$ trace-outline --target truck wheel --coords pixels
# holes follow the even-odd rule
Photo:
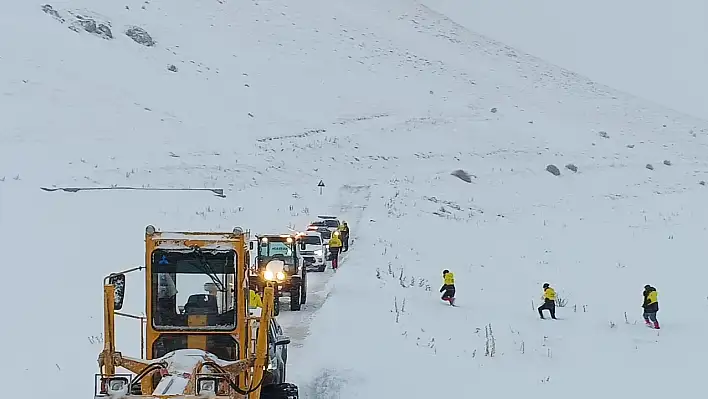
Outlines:
[[[290,309],[293,311],[297,311],[301,310],[301,285],[299,284],[293,284],[293,285],[290,291]]]
[[[299,391],[297,386],[291,383],[283,383],[281,384],[264,386],[261,391],[260,399],[299,399]]]

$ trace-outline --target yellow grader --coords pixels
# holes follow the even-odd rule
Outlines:
[[[269,329],[273,311],[274,289],[271,283],[264,288],[263,306],[258,317],[252,317],[249,308],[249,233],[236,226],[232,233],[159,232],[150,224],[145,230],[145,265],[107,276],[104,281],[104,347],[98,359],[100,373],[95,378],[95,398],[128,399],[194,399],[199,398],[222,399],[298,399],[297,385],[283,382],[263,385],[270,346],[290,343],[287,337],[277,337],[275,342],[269,342]],[[145,320],[145,352],[139,359],[125,356],[115,348],[115,315]],[[146,305],[144,317],[119,312],[124,305],[126,273],[145,271],[145,293]],[[117,373],[122,368],[128,373]]]

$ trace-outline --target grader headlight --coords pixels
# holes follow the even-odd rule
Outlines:
[[[285,280],[286,275],[282,272],[277,272],[276,274],[276,278],[278,281],[282,281]]]
[[[128,378],[124,377],[114,377],[108,378],[105,382],[105,393],[112,397],[123,397],[128,394],[129,382]]]
[[[217,391],[218,384],[218,380],[215,378],[204,377],[199,379],[197,385],[197,395],[215,395]]]

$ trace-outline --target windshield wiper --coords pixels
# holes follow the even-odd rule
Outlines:
[[[213,268],[211,267],[201,249],[201,248],[194,246],[193,251],[197,254],[197,258],[199,261],[199,268],[207,274],[215,285],[217,286],[217,290],[221,291],[225,291],[225,287],[222,281],[218,277]]]

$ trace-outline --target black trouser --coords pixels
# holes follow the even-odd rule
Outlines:
[[[650,320],[653,322],[657,323],[657,312],[649,312],[645,310],[643,313],[643,317],[646,322],[649,322]]]
[[[348,251],[349,243],[349,237],[348,233],[342,236],[343,247],[343,250],[341,251],[345,252]]]
[[[542,305],[538,307],[538,312],[541,318],[544,318],[543,314],[543,310],[549,310],[551,315],[551,319],[556,319],[555,310],[556,306],[554,301],[550,300],[545,300],[543,305],[542,303]]]
[[[338,267],[338,259],[340,248],[341,247],[330,247],[329,250],[331,255],[332,265],[333,269]]]
[[[454,298],[455,294],[455,286],[453,285],[445,285],[442,287],[444,291],[442,296],[441,299],[443,300],[447,300],[450,298]]]

